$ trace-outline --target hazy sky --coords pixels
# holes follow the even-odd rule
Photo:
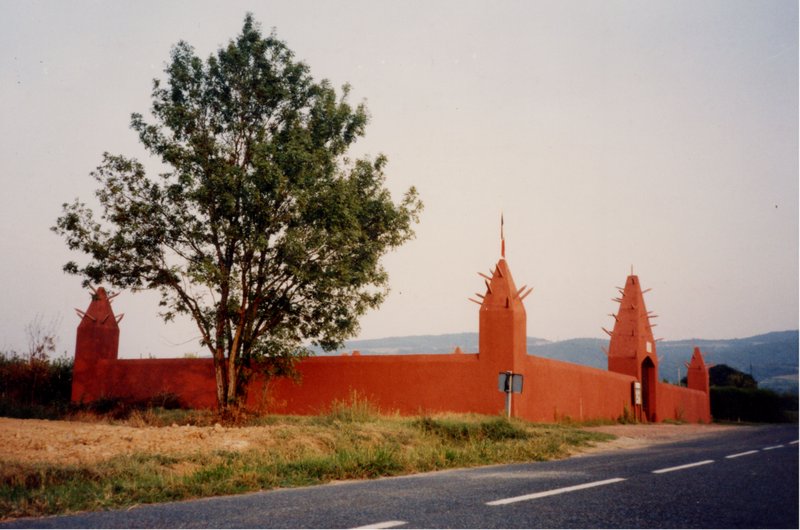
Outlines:
[[[408,186],[416,184],[426,205],[415,239],[385,259],[393,291],[381,308],[363,318],[359,338],[477,331],[478,307],[466,300],[484,285],[476,271],[487,272],[499,256],[499,216],[504,211],[508,260],[516,282],[536,287],[526,300],[529,335],[546,338],[601,337],[617,307],[611,300],[632,266],[647,288],[647,307],[659,315],[656,334],[667,339],[741,337],[798,326],[798,9],[796,1],[568,1],[94,2],[0,1],[0,286],[0,348],[24,348],[25,326],[37,315],[59,320],[59,350],[73,352],[77,320],[72,307],[85,308],[90,300],[79,279],[60,272],[64,261],[78,259],[50,229],[61,212],[61,204],[79,197],[94,205],[94,180],[89,176],[105,151],[145,157],[128,125],[131,112],[149,112],[152,78],[161,77],[172,45],[186,39],[204,58],[239,33],[245,12],[251,11],[267,33],[272,27],[317,77],[353,85],[352,101],[365,100],[373,119],[355,152],[388,155],[387,183],[397,199]],[[130,357],[198,352],[197,334],[188,322],[164,326],[157,316],[157,295],[123,293],[115,301],[115,311],[127,314],[121,325],[121,354]]]

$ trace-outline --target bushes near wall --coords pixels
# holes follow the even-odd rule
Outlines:
[[[779,394],[771,390],[754,388],[727,387],[711,387],[711,411],[715,420],[758,422],[797,422],[798,416],[798,396],[791,394]]]
[[[69,409],[72,377],[73,360],[65,357],[53,359],[41,356],[29,356],[25,358],[15,353],[0,352],[0,416],[23,418],[54,419],[62,417]]]

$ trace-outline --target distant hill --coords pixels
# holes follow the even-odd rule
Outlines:
[[[747,338],[718,340],[696,339],[658,342],[657,349],[659,360],[659,377],[675,383],[687,373],[684,363],[689,361],[694,347],[698,346],[703,351],[707,364],[725,364],[746,373],[752,372],[760,387],[781,391],[798,392],[798,330],[789,330],[769,333]],[[365,340],[347,341],[344,349],[334,353],[325,353],[321,349],[313,348],[318,355],[331,355],[357,350],[364,354],[381,355],[425,353],[452,353],[457,345],[466,353],[478,352],[478,333],[459,333],[454,334],[407,336]],[[608,348],[608,340],[588,338],[569,339],[555,342],[528,336],[527,347],[529,354],[603,369],[607,368],[607,360],[602,348]]]

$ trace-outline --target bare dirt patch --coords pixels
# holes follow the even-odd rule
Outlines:
[[[660,424],[617,424],[582,428],[587,431],[608,433],[618,437],[614,440],[597,444],[589,448],[581,448],[577,453],[584,454],[619,449],[631,449],[642,448],[658,444],[703,437],[730,430],[744,428],[739,426],[731,425],[707,424]]]

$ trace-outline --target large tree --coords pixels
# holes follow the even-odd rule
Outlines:
[[[293,360],[304,354],[307,341],[332,350],[357,331],[359,316],[380,304],[388,290],[388,279],[379,258],[411,237],[422,205],[413,186],[396,204],[384,184],[385,157],[348,159],[348,149],[363,134],[369,117],[363,103],[354,107],[347,103],[348,86],[343,86],[341,98],[326,80],[315,82],[306,65],[295,60],[290,49],[273,34],[264,36],[250,14],[246,16],[241,34],[203,62],[185,41],[175,45],[166,69],[166,81],[153,80],[151,121],[133,113],[131,123],[145,149],[162,162],[167,171],[152,177],[137,159],[105,153],[101,165],[92,174],[99,184],[96,194],[101,210],[99,221],[80,199],[66,205],[53,230],[64,236],[69,247],[89,255],[86,264],[66,263],[64,270],[84,277],[84,284],[105,282],[126,290],[158,289],[165,321],[185,313],[195,321],[203,344],[213,354],[218,404],[222,411],[240,402],[248,376],[256,369],[272,374],[290,372]]]

